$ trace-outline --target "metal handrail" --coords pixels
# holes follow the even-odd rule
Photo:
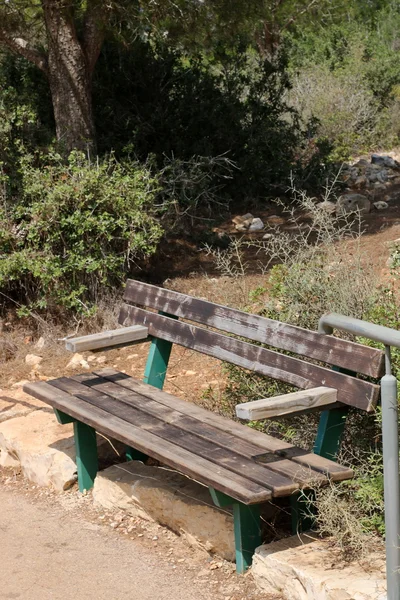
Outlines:
[[[385,530],[387,590],[387,600],[400,600],[400,496],[399,463],[398,412],[397,387],[397,379],[392,375],[390,346],[400,348],[400,332],[389,328],[335,313],[328,313],[320,318],[318,332],[329,335],[336,329],[379,342],[385,344],[385,374],[381,380],[382,430],[382,436],[384,471]]]

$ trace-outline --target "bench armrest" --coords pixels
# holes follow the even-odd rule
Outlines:
[[[75,352],[80,352],[90,350],[99,350],[112,349],[117,347],[121,347],[145,341],[148,337],[148,328],[141,325],[136,325],[128,327],[123,327],[119,329],[107,331],[95,334],[68,339],[65,342],[65,346],[68,351]]]
[[[337,404],[337,390],[329,387],[319,387],[311,389],[304,390],[279,396],[243,403],[236,406],[236,413],[237,417],[243,420],[251,421],[276,417],[281,416],[287,416],[306,412],[317,409],[335,408]]]

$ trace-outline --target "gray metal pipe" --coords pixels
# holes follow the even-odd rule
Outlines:
[[[397,388],[397,381],[391,372],[391,365],[390,346],[400,347],[400,332],[392,329],[334,313],[329,313],[320,318],[318,331],[328,335],[333,333],[333,329],[337,329],[385,344],[385,361],[386,373],[381,380],[382,428],[382,434],[384,473],[385,525],[387,589],[387,600],[400,600],[400,497],[399,464],[398,411]]]
[[[392,346],[400,348],[400,332],[384,326],[377,325],[361,320],[334,313],[327,313],[320,318],[319,322],[318,331],[325,334],[332,334],[334,329],[338,329],[358,336],[365,337],[372,340],[380,342],[388,346]]]

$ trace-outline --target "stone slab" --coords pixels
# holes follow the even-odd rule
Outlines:
[[[178,473],[164,468],[145,465],[137,460],[110,467],[99,473],[95,481],[93,492],[94,503],[108,509],[122,509],[132,516],[137,516],[157,522],[184,536],[189,543],[231,561],[235,560],[233,522],[233,518],[229,510],[220,510],[213,505],[208,489]]]
[[[20,466],[25,477],[37,484],[43,486],[51,486],[58,490],[65,490],[72,486],[77,480],[75,457],[75,450],[72,424],[59,425],[52,410],[45,404],[46,408],[34,411],[22,416],[8,419],[0,424],[0,466]],[[99,462],[107,464],[114,462],[121,449],[121,445],[111,440],[111,445],[106,438],[98,436]]]
[[[362,561],[347,563],[341,562],[329,541],[313,538],[308,535],[301,535],[258,547],[254,557],[252,573],[258,587],[268,594],[281,594],[283,600],[386,600],[385,563],[384,551],[372,553]]]
[[[15,389],[0,389],[0,423],[9,419],[25,415],[35,410],[48,407],[46,404],[25,393],[22,389],[23,381],[20,388],[19,384],[15,384]]]

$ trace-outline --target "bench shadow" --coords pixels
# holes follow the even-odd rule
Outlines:
[[[0,408],[0,413],[8,411],[12,407],[17,405],[21,405],[27,408],[31,408],[33,410],[39,410],[52,413],[52,409],[47,407],[38,407],[33,405],[26,401],[9,397],[4,395],[0,395],[0,400],[9,403],[10,406],[7,406],[1,409]]]

